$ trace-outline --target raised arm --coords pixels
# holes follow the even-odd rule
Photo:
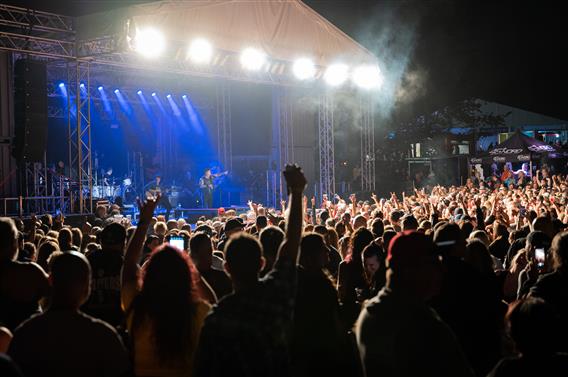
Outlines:
[[[155,209],[160,199],[160,193],[155,198],[144,201],[137,200],[140,212],[140,219],[135,232],[127,248],[122,269],[121,284],[123,286],[129,283],[136,282],[139,268],[138,263],[142,255],[144,241]]]
[[[307,183],[306,179],[303,172],[299,166],[295,165],[287,165],[283,174],[286,180],[289,197],[289,205],[286,232],[284,244],[280,249],[277,257],[277,261],[282,258],[287,258],[297,263],[299,254],[299,247],[302,229],[302,195]]]

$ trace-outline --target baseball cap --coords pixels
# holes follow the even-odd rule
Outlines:
[[[126,240],[126,229],[121,224],[117,223],[111,223],[105,227],[102,231],[100,236],[101,244],[106,245],[112,245],[123,244]]]
[[[413,231],[405,231],[395,236],[390,242],[388,250],[387,259],[389,268],[397,268],[407,266],[415,266],[427,262],[432,261],[434,257],[434,251],[433,244],[429,237],[419,232]]]
[[[239,221],[241,220],[237,218],[233,218],[229,220],[228,220],[225,225],[224,230],[226,232],[238,229],[243,229],[244,227],[242,221]]]

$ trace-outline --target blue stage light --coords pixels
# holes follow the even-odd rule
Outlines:
[[[81,88],[85,88],[85,84],[83,83],[81,83],[80,86]]]
[[[61,83],[60,82],[59,87],[63,88],[65,85],[64,83]]]
[[[142,93],[141,89],[140,91],[139,89],[137,92],[138,95],[141,95]]]
[[[169,94],[165,97],[170,98],[172,97],[171,94]]]
[[[104,90],[103,89],[103,86],[99,86],[98,89],[100,91]]]
[[[182,98],[186,99],[187,97],[187,95],[183,95]]]
[[[117,93],[120,91],[117,89],[115,89],[114,92]]]
[[[154,96],[155,98],[156,94],[155,91],[154,93],[153,91],[152,96]]]

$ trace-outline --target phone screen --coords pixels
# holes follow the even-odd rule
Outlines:
[[[169,244],[175,247],[181,249],[179,250],[184,250],[184,241],[183,237],[177,236],[171,236],[169,242]]]
[[[544,267],[545,259],[545,252],[544,248],[538,248],[536,249],[535,250],[535,259],[537,263],[537,267],[539,268],[543,268]]]

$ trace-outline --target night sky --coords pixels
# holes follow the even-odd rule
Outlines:
[[[568,88],[567,70],[568,66],[565,15],[559,3],[549,2],[489,1],[409,0],[403,1],[327,0],[311,0],[305,2],[379,57],[390,57],[391,67],[382,67],[387,71],[391,68],[404,68],[401,78],[406,99],[397,102],[393,110],[394,119],[403,120],[468,97],[480,98],[568,120],[568,97],[565,93]],[[79,15],[125,5],[128,1],[87,1],[25,0],[8,2],[13,4],[72,15]]]

